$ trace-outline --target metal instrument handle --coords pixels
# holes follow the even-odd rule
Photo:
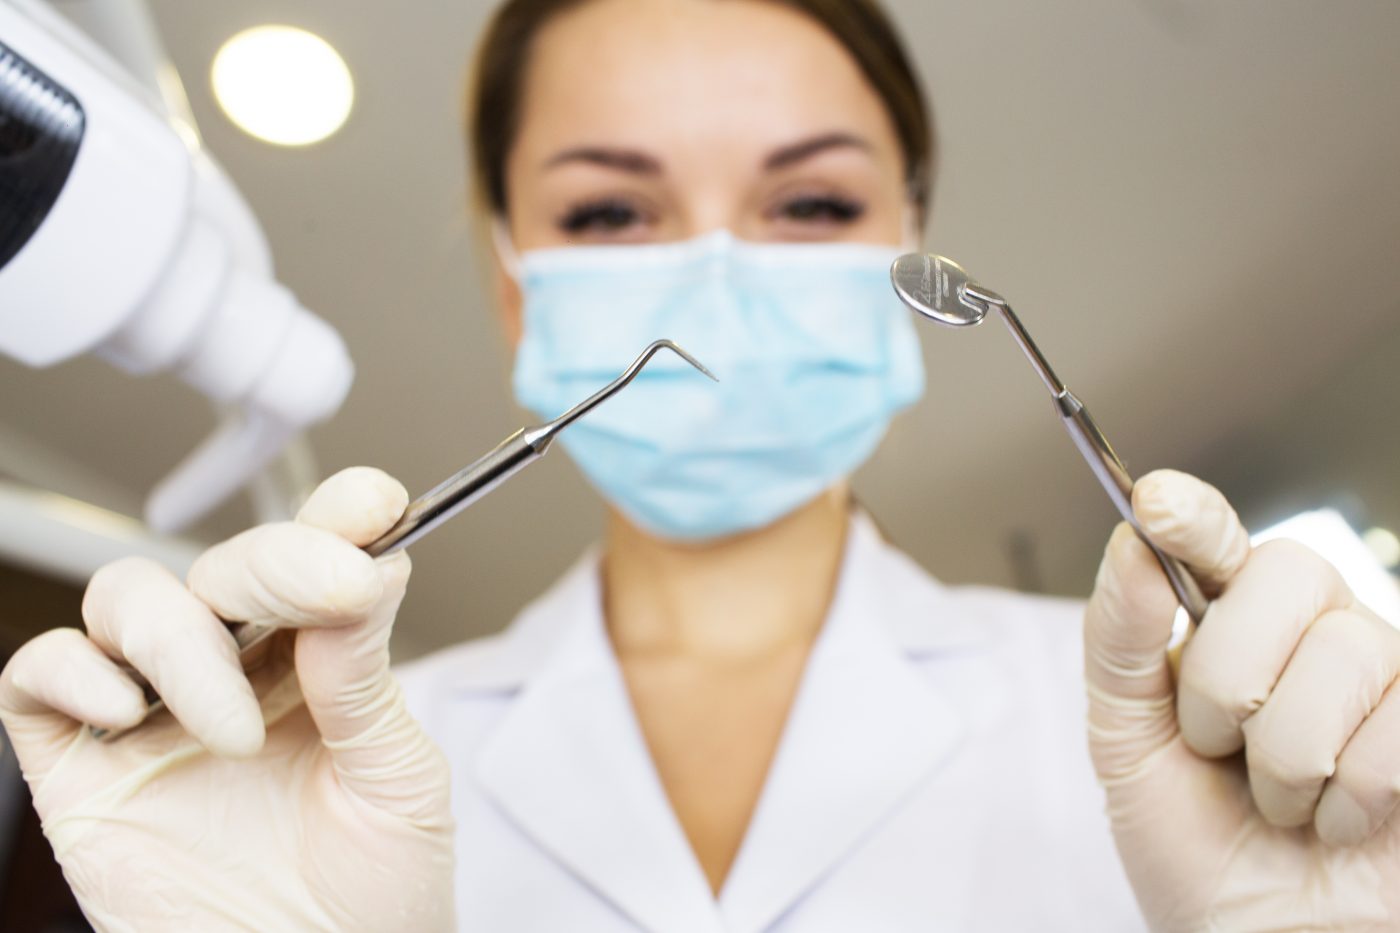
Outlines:
[[[1196,580],[1180,561],[1162,551],[1144,532],[1133,513],[1131,499],[1134,482],[1128,471],[1090,415],[1086,407],[1066,388],[1055,400],[1057,413],[1072,439],[1123,519],[1128,522],[1157,559],[1180,603],[1195,624],[1201,623],[1209,603]]]
[[[908,307],[939,324],[958,327],[977,324],[994,308],[1056,404],[1057,413],[1073,441],[1121,516],[1128,522],[1156,557],[1181,605],[1195,623],[1200,623],[1209,605],[1198,583],[1184,565],[1158,548],[1143,531],[1132,510],[1133,479],[1083,405],[1060,380],[1004,297],[975,281],[956,263],[942,256],[908,254],[897,259],[891,268],[891,279],[895,292]]]
[[[411,503],[397,523],[376,540],[362,548],[373,557],[392,553],[410,545],[483,497],[543,454],[549,442],[532,444],[527,429],[520,429],[495,448]]]

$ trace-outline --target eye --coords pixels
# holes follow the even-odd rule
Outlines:
[[[557,224],[564,233],[575,234],[596,233],[611,234],[626,230],[643,219],[640,211],[627,202],[616,199],[605,199],[579,204],[569,209]]]
[[[864,204],[844,197],[832,195],[798,197],[784,202],[775,213],[775,219],[788,220],[806,224],[819,223],[848,224],[862,217],[865,210]]]

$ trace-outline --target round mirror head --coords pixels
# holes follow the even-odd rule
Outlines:
[[[902,301],[915,311],[941,324],[961,327],[979,324],[987,312],[986,306],[965,296],[964,288],[971,280],[967,273],[956,263],[944,257],[930,254],[911,253],[899,257],[891,266],[891,278],[894,289]]]

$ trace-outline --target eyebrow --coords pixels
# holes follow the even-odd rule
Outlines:
[[[584,163],[638,175],[661,175],[664,167],[659,159],[640,150],[615,148],[600,146],[581,146],[561,151],[548,159],[542,167],[549,169],[571,163]],[[844,132],[829,132],[798,141],[775,149],[764,158],[761,166],[767,171],[776,171],[793,165],[832,149],[853,148],[868,152],[873,148],[869,142],[855,135]]]
[[[871,144],[862,138],[846,132],[829,132],[787,145],[773,151],[763,160],[763,168],[768,171],[773,171],[791,166],[828,150],[843,148],[854,148],[869,152],[872,148]]]
[[[568,149],[556,154],[545,162],[544,168],[548,169],[574,162],[580,162],[640,175],[658,175],[662,173],[662,167],[659,160],[641,151],[594,146],[587,146]]]

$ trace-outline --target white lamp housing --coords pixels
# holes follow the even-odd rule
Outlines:
[[[160,116],[139,84],[122,79],[120,69],[66,21],[35,3],[18,8],[0,2],[0,121],[11,129],[0,136],[0,161],[15,182],[0,178],[0,290],[0,351],[32,366],[45,367],[84,353],[95,353],[134,375],[170,370],[212,400],[241,409],[245,415],[233,428],[225,424],[156,488],[147,503],[147,520],[160,531],[182,528],[240,488],[300,430],[335,413],[348,391],[354,370],[340,336],[272,278],[267,244],[246,204],[190,133]]]

